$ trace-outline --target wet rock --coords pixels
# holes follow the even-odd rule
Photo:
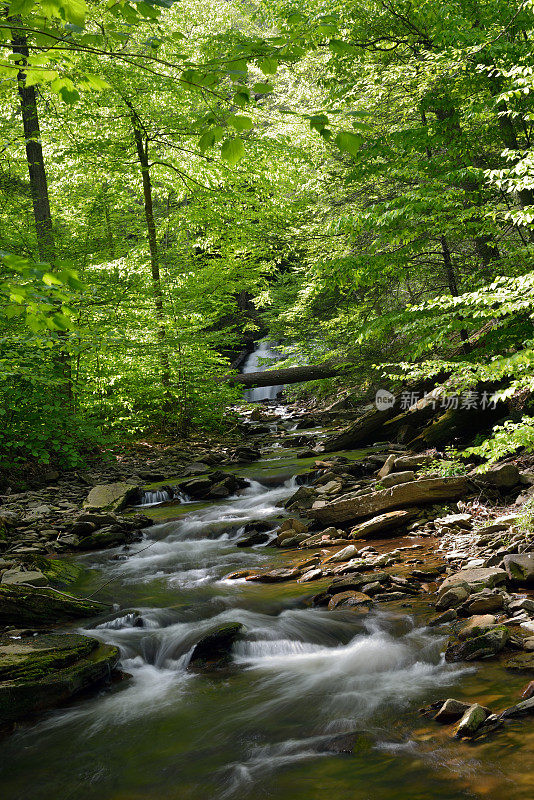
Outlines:
[[[118,482],[110,484],[101,484],[93,487],[84,503],[84,508],[91,510],[106,510],[119,511],[137,498],[139,494],[139,488],[129,483]]]
[[[317,748],[317,752],[345,755],[354,755],[367,752],[372,749],[372,743],[369,737],[365,734],[355,732],[336,735],[329,738],[318,743]]]
[[[387,531],[388,535],[392,535],[392,530],[398,528],[399,532],[403,532],[405,525],[418,514],[418,509],[407,509],[391,511],[374,517],[359,524],[350,531],[349,538],[358,539],[367,539],[379,536]]]
[[[508,603],[507,608],[510,613],[516,613],[523,610],[531,614],[534,614],[534,601],[530,598],[519,598]]]
[[[527,714],[534,714],[534,696],[504,710],[500,715],[502,719],[518,717]]]
[[[328,604],[328,609],[333,610],[340,607],[347,608],[351,608],[372,605],[373,601],[369,596],[362,592],[351,590],[334,594]]]
[[[232,580],[243,579],[248,577],[254,574],[251,570],[240,570],[229,574],[225,576],[225,580]]]
[[[502,609],[504,605],[504,598],[502,594],[497,591],[484,590],[481,592],[471,595],[463,610],[470,615],[488,614],[495,611]]]
[[[119,648],[103,644],[90,637],[72,634],[64,635],[50,634],[14,640],[5,635],[0,638],[0,723],[6,725],[27,718],[66,701],[83,690],[108,680],[119,659]]]
[[[458,499],[467,493],[470,488],[470,484],[466,477],[448,477],[416,480],[378,491],[359,496],[348,494],[330,502],[320,501],[315,502],[311,509],[311,514],[322,523],[335,524],[350,522],[359,518],[379,514],[389,510],[406,506],[412,506],[419,503],[432,503],[450,499]]]
[[[387,488],[404,483],[415,480],[415,473],[412,471],[405,471],[401,472],[395,472],[385,476],[380,481],[383,487]]]
[[[328,594],[333,595],[342,592],[352,590],[360,591],[363,586],[367,584],[377,582],[382,585],[389,581],[389,575],[384,572],[378,572],[374,573],[354,574],[349,576],[335,579],[330,586],[326,590]]]
[[[289,510],[299,509],[306,510],[311,508],[316,498],[316,489],[308,486],[300,486],[298,490],[286,501],[285,508]]]
[[[470,704],[452,698],[448,698],[443,704],[435,715],[433,720],[444,724],[448,724],[458,720],[470,709]]]
[[[530,674],[534,674],[534,653],[529,652],[516,655],[507,660],[505,666],[510,671],[518,672]]]
[[[252,575],[246,578],[247,581],[266,583],[276,583],[290,580],[294,580],[301,575],[301,571],[298,569],[286,569],[283,568],[279,569],[275,569],[268,572]]]
[[[234,644],[243,634],[246,628],[240,623],[227,623],[218,627],[217,629],[202,637],[193,649],[189,663],[188,668],[213,670],[227,668],[231,661],[231,652]]]
[[[358,555],[358,548],[353,545],[349,545],[336,553],[332,555],[325,559],[325,563],[329,563],[348,562],[353,558]]]
[[[497,617],[491,614],[475,615],[459,630],[458,637],[461,641],[474,636],[479,636],[496,625],[497,621]]]
[[[48,587],[12,586],[6,586],[0,583],[0,625],[43,625],[56,624],[80,618],[93,616],[109,609],[106,605],[92,600],[80,599]]]
[[[462,604],[469,596],[469,589],[467,584],[459,584],[451,587],[441,594],[440,595],[435,605],[437,611],[445,611],[452,608],[456,608]]]
[[[481,635],[470,638],[459,644],[449,642],[445,655],[445,659],[449,662],[478,660],[480,659],[494,656],[503,650],[510,638],[510,632],[503,626],[498,626],[488,631]]]
[[[270,539],[269,535],[265,533],[256,531],[240,539],[236,542],[236,546],[241,548],[250,547],[267,543]]]
[[[25,584],[35,586],[44,586],[48,585],[48,581],[45,575],[40,570],[24,570],[17,568],[13,569],[7,570],[2,574],[1,585],[18,585]]]
[[[512,583],[520,585],[534,585],[534,553],[527,553],[519,555],[508,555],[504,556],[504,565],[508,576]]]
[[[507,573],[502,569],[494,567],[488,568],[479,568],[463,569],[447,577],[440,587],[440,592],[458,584],[467,584],[473,592],[486,588],[493,588],[505,584],[507,580]]]
[[[471,738],[484,723],[489,715],[489,710],[477,704],[474,704],[469,707],[460,720],[454,731],[455,738]]]
[[[436,626],[454,621],[457,619],[457,613],[455,609],[451,608],[440,614],[436,615],[429,620],[428,625],[431,626]]]
[[[317,568],[306,571],[302,576],[297,582],[300,583],[305,583],[311,581],[316,580],[322,577],[323,573],[321,569]]]

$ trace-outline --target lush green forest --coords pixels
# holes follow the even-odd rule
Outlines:
[[[345,387],[372,388],[451,374],[462,392],[488,382],[516,409],[488,446],[502,453],[534,442],[534,421],[531,417],[534,214],[533,126],[534,4],[528,0],[363,0],[359,2],[196,0],[40,0],[4,0],[1,5],[0,317],[1,401],[0,466],[5,470],[28,462],[73,467],[107,441],[158,431],[173,437],[217,426],[242,392],[224,381],[241,350],[265,336],[279,344],[288,365],[334,363],[342,370],[339,377],[300,387],[302,392],[326,395]]]

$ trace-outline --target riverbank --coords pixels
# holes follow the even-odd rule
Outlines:
[[[175,476],[149,469],[138,480],[106,482],[105,498],[121,502],[133,488],[146,494],[173,490],[173,496],[155,506],[83,509],[77,504],[52,543],[67,539],[65,549],[17,554],[4,547],[0,593],[3,615],[2,687],[13,711],[5,723],[35,745],[43,724],[59,747],[65,731],[77,737],[84,717],[104,733],[116,713],[135,731],[146,701],[154,705],[161,725],[169,702],[183,725],[184,708],[175,692],[189,694],[198,686],[228,687],[227,715],[240,708],[247,717],[257,706],[238,689],[259,674],[263,702],[277,705],[271,690],[282,690],[279,713],[255,710],[271,729],[303,716],[285,691],[297,680],[302,697],[342,692],[346,714],[331,710],[316,723],[302,721],[292,729],[297,739],[266,759],[280,758],[281,774],[301,761],[346,753],[383,752],[374,730],[384,704],[392,704],[403,731],[400,741],[421,741],[420,732],[443,747],[444,735],[462,752],[455,727],[465,712],[479,723],[477,729],[460,728],[460,736],[475,734],[481,752],[491,751],[523,726],[526,738],[532,723],[517,721],[531,706],[516,708],[532,670],[530,644],[534,615],[528,580],[519,577],[513,565],[530,551],[530,523],[522,504],[531,481],[528,464],[500,466],[488,477],[440,475],[436,452],[411,453],[396,444],[380,444],[362,451],[320,455],[313,450],[326,434],[316,418],[257,410],[244,424],[247,451],[217,453],[211,465],[194,454]],[[108,515],[108,527],[138,524],[141,513],[157,524],[135,529],[143,539],[108,543],[106,550],[91,546],[102,527],[72,531],[72,527]],[[105,683],[109,687],[101,698],[87,699],[31,728],[17,722]],[[4,583],[6,572],[26,573],[36,557],[47,583]],[[221,726],[219,697],[201,711],[195,698],[195,728],[203,716]],[[16,546],[49,548],[48,541],[25,539],[28,527],[14,527]],[[216,791],[198,774],[189,778],[189,796]],[[64,566],[69,573],[57,595],[58,584],[44,568],[44,563]],[[26,682],[26,697],[39,695],[37,707],[23,706],[12,691]],[[16,498],[21,516],[46,497]],[[63,513],[61,490],[42,524]],[[439,720],[422,723],[413,716],[422,705]],[[10,607],[27,616],[9,619],[8,592],[18,595]],[[217,737],[215,761],[229,759],[225,748]],[[42,632],[60,623],[63,634],[52,639]],[[95,496],[95,486],[85,486],[82,501]],[[146,747],[145,733],[138,730],[139,743]],[[67,598],[65,593],[87,598],[82,602]],[[242,780],[235,776],[237,792],[243,790]],[[466,678],[477,665],[476,680]],[[81,678],[69,681],[69,670]]]

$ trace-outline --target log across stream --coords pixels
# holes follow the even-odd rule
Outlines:
[[[287,471],[304,468],[291,451],[277,449],[269,459],[242,470],[255,476],[248,488],[222,502],[184,504],[167,512],[176,518],[162,520],[125,554],[117,549],[81,557],[90,570],[76,589],[88,595],[106,583],[96,597],[118,604],[115,613],[95,620],[84,631],[120,648],[122,669],[131,676],[99,694],[49,714],[34,726],[21,729],[2,744],[2,798],[9,800],[30,797],[34,800],[207,800],[213,798],[273,798],[277,800],[440,798],[446,800],[483,795],[510,800],[531,797],[532,785],[519,779],[526,747],[534,742],[534,730],[518,725],[475,748],[456,741],[418,716],[417,708],[444,696],[514,701],[517,690],[497,666],[485,668],[484,679],[472,666],[445,663],[442,655],[444,637],[425,625],[424,610],[416,604],[390,603],[363,616],[350,609],[332,611],[308,606],[307,597],[321,589],[292,582],[270,585],[225,580],[225,575],[239,569],[280,566],[294,562],[296,553],[265,546],[236,549],[235,542],[247,522],[260,520],[275,525],[281,504],[296,488]],[[217,672],[187,669],[191,653],[198,639],[227,623],[242,623],[245,634],[233,647],[227,669]],[[378,541],[378,549],[388,550],[400,542]],[[414,536],[402,543],[418,543]],[[506,777],[515,773],[515,785]],[[262,484],[262,471],[270,478]]]

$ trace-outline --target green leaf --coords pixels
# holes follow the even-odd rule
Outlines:
[[[221,158],[232,167],[236,166],[241,161],[245,154],[244,144],[239,136],[234,138],[230,138],[225,140],[222,146],[221,153]]]
[[[26,72],[26,77],[25,82],[26,86],[40,85],[45,83],[54,81],[59,76],[56,70],[31,69]]]
[[[12,0],[9,6],[8,16],[22,15],[30,11],[36,4],[36,0]]]
[[[261,59],[257,62],[260,69],[265,75],[272,75],[276,74],[278,66],[278,61],[271,57],[266,57]]]
[[[361,136],[348,132],[337,133],[334,141],[340,150],[347,152],[353,156],[357,156],[361,147],[363,141]]]
[[[217,126],[208,130],[200,137],[199,142],[199,148],[203,154],[216,143],[222,139],[224,135],[224,130],[221,126]]]
[[[253,85],[253,90],[255,93],[262,94],[270,93],[274,91],[274,87],[270,84],[266,83],[257,83]]]
[[[49,286],[56,285],[62,285],[63,281],[52,273],[48,272],[43,274],[42,279],[45,284]]]
[[[329,48],[334,54],[338,55],[353,54],[357,52],[357,50],[354,46],[347,43],[341,40],[331,39],[329,42]]]
[[[253,126],[253,122],[251,118],[247,116],[241,115],[235,115],[233,114],[228,117],[228,123],[238,131],[247,130],[251,129]]]

